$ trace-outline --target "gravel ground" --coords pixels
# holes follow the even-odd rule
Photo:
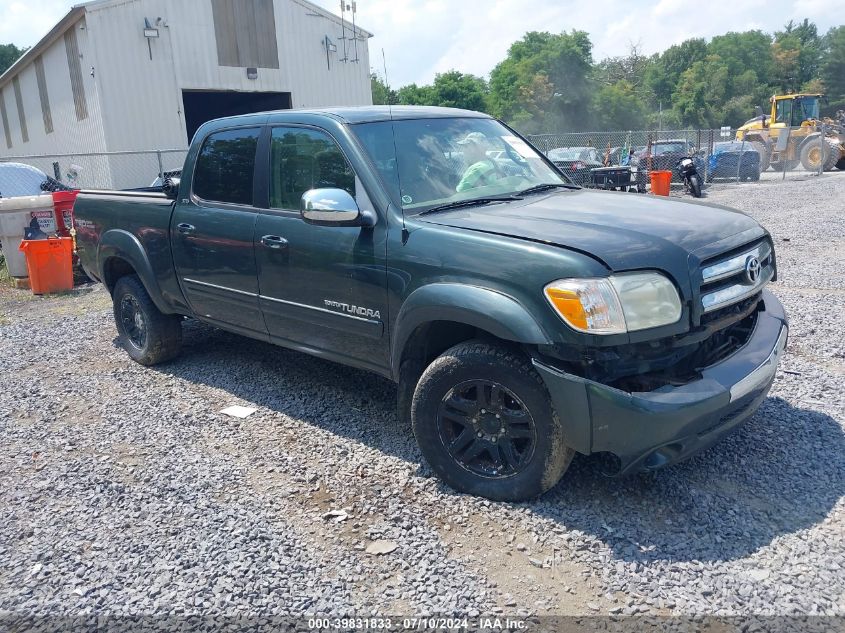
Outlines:
[[[65,297],[40,298],[3,288],[0,302],[0,609],[15,614],[369,615],[484,614],[845,614],[845,273],[841,253],[845,252],[845,172],[822,176],[707,188],[707,200],[742,208],[763,222],[774,235],[781,277],[773,286],[792,319],[790,344],[769,399],[748,423],[715,447],[688,462],[651,474],[609,480],[596,459],[578,457],[557,488],[535,503],[501,504],[456,494],[438,482],[423,463],[408,430],[394,416],[395,387],[383,379],[190,322],[185,325],[185,351],[175,363],[149,370],[133,363],[117,348],[108,295],[101,286],[86,286]],[[243,421],[218,413],[232,403],[258,408]]]

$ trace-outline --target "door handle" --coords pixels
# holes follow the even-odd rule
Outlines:
[[[183,234],[187,234],[192,232],[196,229],[193,225],[185,223],[181,223],[176,226],[178,231]]]
[[[272,249],[281,249],[286,248],[288,243],[287,240],[279,236],[273,235],[266,235],[261,238],[261,243],[265,246]]]

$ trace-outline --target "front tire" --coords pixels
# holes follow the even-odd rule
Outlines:
[[[181,349],[182,340],[181,317],[177,315],[166,315],[158,310],[137,275],[121,277],[117,282],[112,295],[115,320],[121,345],[132,359],[145,366],[149,366],[164,362],[177,356]]]
[[[818,138],[811,138],[804,142],[800,152],[800,161],[802,165],[807,171],[816,172],[823,170],[829,158],[830,151],[829,146],[826,142],[820,142]]]
[[[689,185],[693,196],[697,198],[701,198],[702,196],[701,184],[698,175],[694,174],[689,177]]]
[[[443,353],[424,371],[415,389],[411,410],[413,432],[423,455],[436,474],[450,486],[459,491],[499,501],[520,501],[533,498],[547,491],[557,483],[571,462],[574,451],[565,444],[561,422],[553,408],[544,384],[525,357],[498,345],[475,340],[459,344]]]
[[[752,141],[751,144],[758,152],[760,156],[760,168],[761,172],[765,172],[770,166],[771,146],[770,144],[761,140],[756,141]]]

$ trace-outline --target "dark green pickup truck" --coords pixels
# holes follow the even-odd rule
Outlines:
[[[399,416],[410,420],[423,455],[440,477],[458,490],[502,500],[530,499],[556,485],[575,453],[607,453],[619,473],[653,469],[683,459],[708,446],[751,415],[767,395],[786,344],[788,325],[781,304],[765,287],[777,274],[772,238],[756,221],[737,211],[712,205],[577,188],[513,130],[482,114],[452,109],[364,107],[263,113],[208,122],[196,134],[179,181],[168,181],[161,192],[83,191],[75,207],[81,262],[88,273],[108,285],[120,339],[132,359],[147,365],[167,361],[179,353],[183,317],[195,318],[234,332],[379,373],[397,382]]]

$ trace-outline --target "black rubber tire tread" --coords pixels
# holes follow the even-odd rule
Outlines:
[[[702,193],[700,177],[696,174],[690,175],[690,188],[694,197],[698,198],[702,198]]]
[[[825,138],[826,142],[829,148],[824,165],[824,171],[832,171],[836,166],[841,157],[841,153],[839,144],[835,139],[829,138]]]
[[[177,356],[182,349],[182,316],[164,314],[157,308],[137,275],[129,275],[119,278],[112,292],[114,317],[119,336],[120,344],[131,358],[140,364],[150,366],[165,362]],[[138,302],[147,324],[147,340],[143,349],[139,350],[130,342],[122,326],[119,314],[119,308],[122,298],[130,293]]]
[[[479,340],[471,340],[452,347],[437,358],[425,369],[415,389],[411,409],[412,428],[421,452],[436,474],[453,489],[499,501],[521,501],[535,498],[552,488],[560,479],[569,466],[575,451],[567,446],[558,414],[553,407],[544,383],[525,356],[498,344]],[[454,461],[442,445],[435,421],[439,405],[444,395],[455,385],[473,377],[488,377],[496,380],[518,395],[532,415],[537,431],[537,440],[533,457],[524,470],[508,478],[488,479],[469,472]]]
[[[765,172],[770,166],[770,157],[771,153],[770,149],[770,145],[762,141],[751,141],[752,146],[757,150],[760,156],[760,162],[761,172]]]

